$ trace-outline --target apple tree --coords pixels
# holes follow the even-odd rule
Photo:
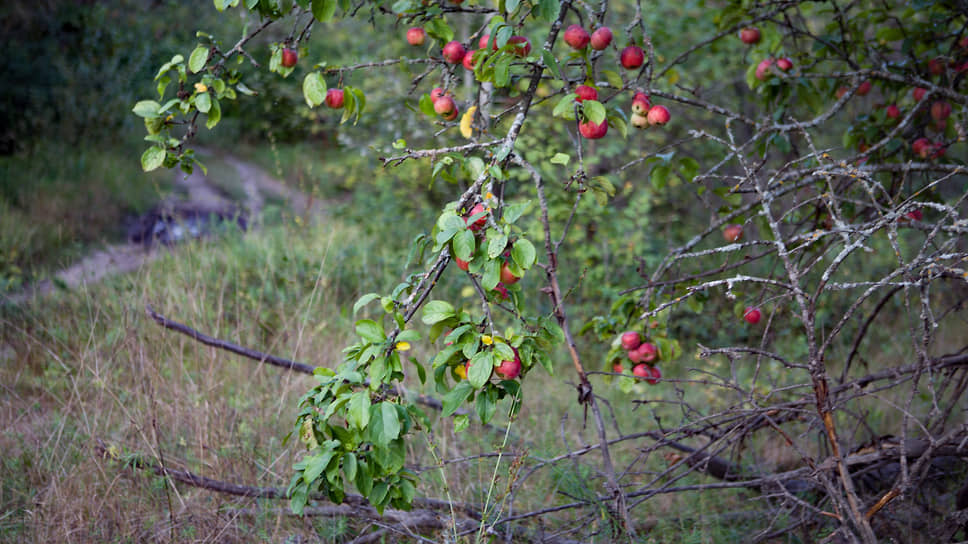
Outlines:
[[[418,399],[406,393],[402,380],[415,375],[441,397],[434,406],[459,429],[490,422],[500,408],[513,414],[530,394],[532,373],[568,373],[599,442],[531,468],[596,455],[592,496],[512,515],[447,509],[455,536],[468,516],[475,527],[460,534],[513,536],[516,525],[565,510],[579,511],[567,521],[582,539],[599,532],[631,540],[639,531],[633,513],[654,496],[678,492],[746,489],[759,494],[768,511],[756,540],[799,533],[867,543],[911,526],[898,511],[936,518],[931,538],[952,538],[965,518],[946,514],[968,506],[968,488],[944,505],[922,496],[922,486],[963,470],[968,447],[964,394],[968,384],[964,305],[968,294],[968,178],[964,167],[968,62],[968,13],[949,2],[702,2],[654,6],[637,1],[471,0],[214,0],[219,11],[248,13],[249,32],[232,44],[200,31],[197,48],[176,54],[156,72],[157,96],[134,105],[148,132],[142,168],[198,168],[190,143],[201,128],[215,129],[229,100],[244,108],[253,73],[294,74],[308,108],[332,112],[349,132],[372,116],[374,97],[406,104],[425,127],[414,138],[377,140],[384,169],[421,163],[453,193],[411,248],[420,264],[400,284],[358,299],[354,342],[337,368],[315,368],[318,384],[302,398],[293,432],[307,452],[294,467],[288,497],[296,513],[315,500],[345,501],[353,490],[380,512],[421,504],[420,479],[408,463],[408,439],[430,425]],[[345,24],[367,25],[373,39],[399,40],[396,56],[339,63],[307,55],[310,39]],[[628,433],[611,424],[599,392],[618,387],[643,416]],[[470,307],[435,294],[446,269],[456,270],[478,296]],[[395,98],[367,85],[367,73],[405,74],[411,91]],[[758,446],[779,440],[788,461],[783,470],[770,470]],[[259,41],[271,28],[284,28],[281,40]],[[433,354],[423,360],[409,354],[418,343]],[[615,447],[634,447],[639,455],[613,457]],[[642,468],[661,455],[662,470]]]

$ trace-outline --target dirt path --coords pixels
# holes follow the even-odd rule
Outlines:
[[[245,194],[245,202],[234,201],[220,191],[197,167],[191,175],[186,176],[180,171],[175,172],[175,185],[185,192],[186,198],[170,197],[160,207],[177,207],[210,210],[240,208],[246,210],[250,217],[256,217],[264,208],[267,196],[286,201],[294,212],[300,215],[320,216],[324,210],[323,202],[314,199],[276,179],[257,166],[225,153],[208,152],[234,169],[240,186]],[[170,248],[162,244],[148,244],[128,242],[111,245],[95,250],[70,266],[55,273],[54,278],[43,280],[18,293],[7,295],[0,294],[4,302],[18,305],[35,297],[48,295],[58,284],[73,289],[85,284],[98,282],[111,275],[135,272]],[[249,225],[257,223],[250,221]]]

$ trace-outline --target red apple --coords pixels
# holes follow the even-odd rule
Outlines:
[[[472,223],[468,225],[468,229],[475,232],[480,230],[486,225],[487,219],[487,214],[481,216]],[[476,203],[471,209],[469,213],[465,218],[465,225],[472,215],[473,216],[487,211],[485,207],[482,203]]]
[[[458,64],[462,63],[465,55],[465,50],[462,44],[457,41],[451,41],[444,46],[442,53],[442,55],[445,61],[451,64]]]
[[[651,385],[657,384],[662,377],[661,372],[658,366],[649,366],[650,376],[644,380]]]
[[[593,50],[603,50],[609,46],[613,38],[613,34],[609,27],[604,26],[597,29],[591,34],[590,43]]]
[[[623,67],[630,70],[639,68],[643,65],[645,58],[643,50],[639,47],[634,45],[630,45],[623,49],[620,54],[620,62]]]
[[[598,139],[603,137],[606,135],[608,128],[607,120],[603,120],[599,125],[587,120],[579,123],[579,131],[582,136],[588,139]]]
[[[576,100],[578,102],[582,102],[585,100],[598,100],[598,94],[597,90],[593,87],[586,85],[580,85],[574,90],[577,95]]]
[[[493,290],[495,292],[499,294],[502,300],[506,300],[509,296],[509,292],[503,283],[498,283]]]
[[[513,360],[504,360],[496,367],[494,372],[500,377],[507,380],[512,380],[518,377],[521,372],[522,364],[520,358],[516,349],[513,348],[515,356]]]
[[[433,89],[430,93],[430,97],[431,101],[435,104],[440,97],[445,95],[445,91],[441,88],[438,87]]]
[[[951,105],[947,101],[939,100],[933,103],[931,107],[931,116],[937,121],[941,122],[947,119],[951,112]]]
[[[657,348],[654,344],[647,342],[641,344],[638,348],[629,352],[628,355],[630,360],[636,363],[650,363],[654,361],[658,358],[658,352]]]
[[[856,91],[855,94],[859,96],[864,96],[868,94],[871,89],[872,85],[869,80],[864,80],[866,81],[862,82]]]
[[[650,124],[657,125],[663,125],[669,122],[670,116],[668,109],[660,105],[655,105],[650,108],[647,117]]]
[[[478,44],[480,49],[486,49],[488,43],[490,39],[490,34],[483,34],[479,40]],[[492,47],[492,50],[498,50],[497,43],[495,42]]]
[[[624,368],[622,364],[620,363],[614,363],[612,367],[613,372],[618,373],[622,373],[624,372]]]
[[[426,36],[426,33],[423,28],[419,27],[414,27],[409,29],[406,34],[406,38],[408,43],[413,46],[419,46],[424,44]]]
[[[750,324],[756,324],[760,321],[762,316],[761,312],[758,308],[752,307],[746,307],[743,317],[746,322]]]
[[[344,91],[341,89],[328,89],[325,99],[325,102],[328,107],[336,109],[342,108],[344,103]]]
[[[761,33],[757,28],[753,27],[749,27],[741,30],[739,35],[742,42],[749,45],[755,44],[759,42],[761,38]]]
[[[591,39],[590,35],[584,28],[577,24],[573,24],[566,29],[563,37],[565,42],[574,49],[579,50],[584,49],[589,43]]]
[[[765,80],[767,76],[771,74],[770,67],[774,64],[774,59],[769,58],[761,61],[757,66],[755,73],[756,78],[761,81]]]
[[[650,124],[646,115],[642,115],[633,112],[630,118],[630,123],[636,128],[640,129],[649,128]]]
[[[500,272],[500,281],[506,285],[512,285],[521,279],[520,277],[514,275],[507,265],[507,263],[503,263]]]
[[[510,51],[516,56],[521,57],[525,57],[531,52],[531,43],[525,36],[512,36],[507,43],[512,45]]]
[[[922,158],[927,158],[930,149],[932,145],[930,141],[926,138],[917,138],[912,144],[912,150],[914,153]]]
[[[911,92],[913,97],[916,102],[920,102],[924,97],[927,92],[927,89],[918,87]]]
[[[945,64],[942,58],[938,57],[930,60],[928,64],[928,68],[931,74],[936,75],[940,75],[944,73],[945,69]]]
[[[458,268],[466,272],[469,268],[469,262],[461,259],[457,257],[454,258]]]
[[[731,224],[726,226],[723,230],[723,236],[726,241],[732,243],[739,241],[742,237],[743,233],[743,229],[742,225],[738,224]]]
[[[434,108],[435,112],[445,118],[455,111],[456,111],[456,104],[451,96],[441,95],[434,103]]]
[[[784,72],[790,71],[793,67],[793,63],[791,59],[787,58],[781,58],[776,60],[776,64],[777,68]]]
[[[475,64],[473,59],[474,51],[467,51],[464,56],[462,63],[465,68],[470,71],[473,71],[475,67]]]
[[[641,337],[640,333],[632,331],[623,333],[620,340],[622,348],[627,351],[637,350],[641,344]]]
[[[638,364],[633,367],[632,372],[634,376],[645,379],[651,377],[651,372],[647,364]]]
[[[898,119],[901,115],[901,111],[896,104],[890,104],[886,109],[886,114],[888,118],[894,119]]]
[[[646,115],[651,107],[649,96],[641,92],[638,92],[634,95],[631,107],[632,113],[644,116]]]
[[[283,67],[290,68],[295,66],[298,60],[298,55],[296,50],[289,48],[284,48],[282,51],[282,58],[281,63]]]
[[[915,209],[905,214],[905,217],[909,219],[920,221],[923,219],[923,212],[919,209]]]

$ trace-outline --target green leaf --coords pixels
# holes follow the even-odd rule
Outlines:
[[[310,457],[305,460],[306,467],[303,473],[303,479],[307,484],[311,484],[319,477],[329,464],[335,453],[332,449]]]
[[[401,424],[398,418],[398,413],[393,402],[381,402],[371,407],[371,415],[368,430],[371,439],[376,444],[384,447],[399,436],[401,429]]]
[[[565,166],[570,162],[570,156],[564,153],[557,152],[549,161],[553,164],[559,164]]]
[[[424,27],[428,35],[445,43],[453,40],[454,36],[454,31],[447,24],[443,18],[437,18],[427,21]]]
[[[482,393],[477,396],[476,403],[476,410],[483,424],[487,424],[493,417],[497,409],[497,400],[493,394],[489,390],[486,394]]]
[[[361,430],[365,429],[369,423],[371,402],[368,391],[360,391],[353,394],[347,405],[347,421],[352,425]]]
[[[508,242],[508,236],[503,233],[493,233],[495,234],[488,233],[488,247],[487,254],[490,259],[494,259],[502,254]]]
[[[248,96],[254,96],[259,93],[250,88],[241,81],[236,84],[236,90],[239,92]]]
[[[561,77],[560,67],[556,58],[550,51],[543,49],[541,51],[543,61],[545,65],[549,70],[555,79],[560,79]]]
[[[598,124],[605,120],[607,114],[604,105],[597,101],[593,100],[586,100],[581,103],[584,116],[587,120],[593,123]]]
[[[469,419],[466,414],[462,414],[454,417],[454,431],[457,433],[461,432],[465,430],[469,427]]]
[[[442,401],[442,415],[446,417],[454,413],[466,400],[474,391],[473,386],[467,381],[461,381],[453,389],[443,396]]]
[[[322,104],[325,100],[327,88],[325,81],[320,73],[315,71],[306,75],[303,82],[303,91],[304,97],[307,103],[311,108]]]
[[[327,22],[333,18],[337,5],[336,0],[312,0],[311,8],[314,18],[321,22]]]
[[[464,229],[457,232],[452,241],[455,256],[464,261],[469,261],[474,253],[475,247],[475,237],[473,232],[468,229]]]
[[[556,117],[568,120],[575,120],[575,109],[577,94],[573,93],[569,93],[562,98],[555,107],[553,111],[553,116]]]
[[[680,170],[682,173],[684,178],[691,182],[698,172],[699,168],[699,163],[694,159],[690,157],[683,157],[679,159],[680,165]]]
[[[141,164],[143,171],[148,172],[156,169],[162,165],[166,157],[167,152],[163,147],[152,146],[143,153],[141,157]]]
[[[357,470],[357,460],[355,454],[348,452],[343,455],[343,470],[348,481],[352,481],[356,478]]]
[[[152,100],[144,100],[136,103],[132,110],[137,116],[144,118],[150,118],[159,117],[161,105],[157,102]]]
[[[207,114],[206,124],[206,128],[210,130],[217,125],[221,118],[221,113],[220,104],[218,100],[212,99],[210,108]]]
[[[530,209],[532,202],[530,201],[518,202],[506,206],[504,212],[504,220],[509,223],[514,223],[525,213]]]
[[[660,165],[653,168],[650,177],[650,181],[653,187],[657,190],[661,190],[666,186],[669,175],[670,169],[667,165]]]
[[[455,311],[452,305],[445,301],[438,300],[434,300],[429,302],[424,306],[421,319],[424,324],[431,325],[454,316]]]
[[[481,282],[483,288],[488,291],[493,290],[500,281],[500,277],[501,263],[497,260],[492,259],[485,262],[484,267],[484,271]]]
[[[206,92],[204,92],[199,94],[195,97],[194,102],[196,108],[199,112],[206,113],[211,109],[212,104],[210,95]]]
[[[369,293],[359,298],[354,304],[353,309],[354,315],[359,309],[375,299],[380,298],[380,295],[376,293]]]
[[[536,250],[532,243],[526,239],[520,237],[513,245],[511,254],[513,259],[522,269],[526,270],[532,267],[536,260]]]
[[[480,389],[490,379],[494,366],[494,359],[492,353],[485,351],[476,353],[470,360],[469,364],[467,380],[473,388]]]
[[[536,17],[547,22],[552,22],[558,17],[560,6],[559,0],[537,0],[537,4],[533,12]]]
[[[188,67],[192,73],[197,73],[204,68],[209,56],[209,48],[201,45],[198,45],[192,52],[189,58]]]
[[[611,70],[602,70],[601,74],[605,77],[606,81],[613,87],[616,89],[622,89],[624,86],[624,82],[622,78],[618,72]]]
[[[383,328],[381,325],[372,320],[364,319],[356,322],[355,327],[357,334],[366,341],[373,343],[378,343],[383,342],[385,338]]]

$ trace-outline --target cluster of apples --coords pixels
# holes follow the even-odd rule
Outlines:
[[[659,367],[654,364],[660,357],[659,351],[655,344],[648,342],[644,342],[641,333],[630,331],[622,334],[620,340],[622,348],[626,350],[629,360],[636,365],[632,367],[632,374],[637,377],[643,379],[648,383],[653,385],[658,383],[662,376]],[[621,373],[624,369],[621,363],[614,363],[613,372]]]
[[[789,72],[794,66],[792,60],[785,57],[777,59],[777,58],[770,57],[760,61],[755,72],[755,77],[761,81],[765,81],[773,72],[772,67],[775,67],[782,72]],[[755,27],[748,27],[741,30],[739,34],[740,39],[744,44],[751,45],[758,44],[761,40],[761,33],[759,29]]]
[[[329,107],[335,109],[339,109],[343,107],[344,103],[344,90],[335,88],[333,89],[328,89],[325,99],[325,104]],[[298,62],[298,53],[294,48],[286,47],[282,51],[281,65],[287,68],[293,68]]]
[[[505,380],[513,380],[520,376],[522,368],[522,363],[517,349],[512,346],[514,356],[514,360],[505,360],[495,367],[492,373]],[[454,370],[455,374],[461,379],[466,379],[466,377],[471,365],[471,361],[466,361],[463,365],[459,365]]]
[[[456,119],[459,112],[458,107],[451,94],[438,87],[433,89],[430,94],[430,97],[434,107],[434,111],[445,120],[451,121]]]
[[[665,125],[671,119],[671,115],[667,108],[661,105],[652,105],[649,96],[641,92],[637,92],[633,97],[631,108],[632,114],[630,118],[630,122],[635,128],[644,129],[654,125]]]
[[[507,259],[510,258],[510,252],[505,251],[502,257],[504,260],[500,272],[500,281],[493,290],[500,295],[502,299],[508,299],[509,293],[506,286],[515,284],[522,278],[515,275],[507,265]],[[473,232],[478,233],[486,226],[487,216],[487,210],[482,203],[476,203],[464,218],[467,228]],[[458,268],[466,272],[469,271],[470,263],[454,256]],[[480,216],[472,222],[471,219],[475,216]]]
[[[449,64],[462,64],[466,69],[473,71],[475,67],[474,55],[477,51],[466,49],[460,41],[449,41],[442,49],[442,59]],[[508,43],[512,45],[511,52],[518,57],[525,57],[531,52],[531,43],[526,37],[516,35],[509,38]],[[406,34],[407,42],[413,46],[420,46],[424,44],[426,39],[426,31],[420,27],[409,28]],[[490,34],[484,34],[478,41],[478,51],[487,49],[490,38]],[[496,42],[492,45],[492,50],[497,50]]]

